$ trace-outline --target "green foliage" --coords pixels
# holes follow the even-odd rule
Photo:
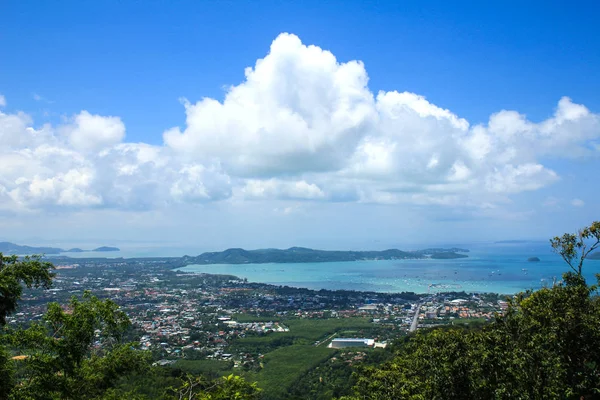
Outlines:
[[[575,274],[581,275],[584,260],[595,250],[600,248],[600,221],[595,221],[588,227],[583,228],[576,234],[565,233],[562,237],[555,237],[550,240],[553,249],[562,257]]]
[[[207,380],[202,377],[195,377],[188,375],[181,386],[176,392],[174,398],[181,400],[185,399],[192,400],[258,400],[262,393],[255,383],[250,383],[238,376],[230,375],[223,377],[213,381]]]
[[[353,374],[357,362],[361,366],[382,364],[392,358],[393,353],[385,349],[350,348],[337,351],[332,357],[323,361],[317,366],[313,368],[301,375],[289,386],[287,398],[291,399],[322,400],[327,400],[350,394],[355,383],[355,378]]]
[[[42,261],[39,256],[20,258],[16,256],[4,256],[0,253],[0,355],[0,399],[17,400],[44,400],[67,399],[111,400],[122,399],[144,400],[149,399],[202,399],[207,400],[236,399],[257,399],[260,392],[255,384],[249,383],[240,377],[230,376],[213,380],[188,376],[165,376],[160,369],[150,367],[149,354],[135,349],[135,343],[124,342],[131,325],[126,314],[120,310],[117,304],[109,300],[101,300],[87,292],[80,298],[72,297],[66,306],[51,302],[41,321],[32,323],[27,327],[12,329],[4,327],[8,315],[15,311],[24,287],[50,287],[53,276],[51,263]]]
[[[177,361],[172,367],[193,375],[203,375],[208,376],[213,375],[225,375],[227,371],[231,371],[233,367],[233,362],[231,361],[214,360],[210,359],[192,360],[187,360],[183,359]]]
[[[122,343],[121,339],[130,324],[126,315],[120,311],[115,303],[109,300],[100,300],[87,292],[81,300],[73,297],[65,310],[56,303],[49,304],[48,311],[41,322],[33,323],[30,327],[10,332],[7,336],[11,349],[25,359],[17,362],[17,377],[19,384],[13,388],[11,398],[44,399],[62,398],[71,399],[92,399],[100,396],[114,385],[122,375],[147,368],[148,364],[147,354],[134,349],[130,343]]]
[[[0,326],[5,325],[7,316],[15,311],[17,306],[18,301],[22,295],[23,285],[28,288],[35,287],[40,287],[49,288],[53,275],[50,271],[54,268],[51,263],[41,261],[41,256],[28,256],[21,259],[15,255],[11,256],[5,256],[0,252]]]
[[[583,260],[600,242],[600,224],[596,222],[576,235],[565,235],[552,241],[553,247],[561,254],[573,271],[564,274],[564,281],[553,287],[520,294],[509,300],[508,311],[483,328],[474,330],[438,329],[417,333],[400,346],[395,359],[381,366],[364,368],[356,376],[355,394],[357,399],[487,399],[585,399],[600,398],[600,304],[596,285],[588,286],[581,273]]]
[[[14,385],[14,369],[12,364],[10,360],[10,355],[4,348],[0,347],[0,399],[6,399],[9,395]]]
[[[310,345],[296,345],[279,348],[265,355],[263,363],[264,367],[259,373],[247,373],[248,379],[255,379],[260,387],[265,390],[264,397],[267,399],[276,399],[283,398],[290,386],[298,377],[333,355],[336,350],[325,347],[317,347]]]

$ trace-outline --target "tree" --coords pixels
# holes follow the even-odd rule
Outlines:
[[[73,297],[65,310],[57,303],[50,303],[42,322],[32,324],[27,328],[10,329],[5,326],[7,317],[16,310],[24,288],[49,288],[52,282],[54,265],[38,256],[25,257],[5,256],[0,252],[0,326],[2,330],[0,337],[0,399],[83,399],[100,397],[122,374],[142,369],[148,365],[145,354],[133,349],[132,344],[122,342],[123,335],[130,325],[129,320],[113,301],[107,300],[101,301],[87,292],[81,300]]]
[[[231,375],[214,380],[208,380],[202,377],[195,377],[188,374],[184,379],[181,386],[175,389],[175,398],[178,400],[256,400],[260,399],[260,390],[255,383],[250,383],[238,376]]]
[[[8,344],[13,351],[20,355],[16,368],[16,374],[19,384],[14,387],[11,393],[11,398],[40,399],[94,399],[100,397],[124,375],[146,369],[150,365],[146,353],[135,350],[133,343],[122,343],[123,336],[130,325],[129,320],[113,301],[99,299],[87,291],[80,300],[74,296],[65,308],[56,303],[50,303],[42,322],[33,323],[26,329],[21,328],[8,332]]]
[[[222,400],[226,399],[251,400],[258,399],[260,391],[255,384],[233,375],[215,380],[190,376],[165,378],[150,366],[150,353],[136,350],[136,344],[125,342],[125,335],[131,327],[130,319],[112,300],[101,300],[86,291],[82,298],[72,297],[67,305],[51,303],[41,321],[32,323],[27,327],[9,328],[5,326],[7,317],[16,310],[24,287],[30,288],[35,287],[50,288],[53,276],[53,265],[37,256],[21,258],[14,256],[4,256],[0,253],[0,367],[0,400],[52,400],[56,399],[107,400],[123,399],[144,400],[151,398],[175,399]],[[149,391],[139,385],[149,376],[158,380]]]
[[[573,273],[580,277],[582,276],[582,271],[583,263],[587,256],[600,247],[600,221],[594,221],[591,225],[580,230],[575,234],[566,233],[561,237],[554,237],[550,241],[554,251],[558,253],[570,267]]]
[[[42,261],[40,256],[29,256],[19,259],[17,255],[9,256],[4,256],[0,251],[0,326],[6,325],[6,317],[15,311],[23,290],[23,285],[29,288],[36,287],[50,288],[54,274],[50,271],[55,267],[49,262]]]

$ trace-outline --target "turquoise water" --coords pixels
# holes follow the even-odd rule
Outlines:
[[[446,291],[493,292],[505,294],[512,294],[529,289],[538,289],[544,286],[551,286],[554,278],[560,281],[562,273],[567,271],[568,267],[560,257],[552,252],[550,247],[547,243],[508,244],[493,244],[472,246],[469,258],[452,260],[395,260],[286,264],[190,265],[178,270],[190,272],[221,274],[230,274],[256,282],[314,289],[343,289],[364,291],[395,292],[409,291],[420,293]],[[589,282],[595,282],[594,273],[600,273],[600,261],[588,260],[584,265],[584,273]],[[527,258],[538,256],[541,262],[528,262]]]

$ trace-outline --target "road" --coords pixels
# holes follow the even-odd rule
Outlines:
[[[417,306],[413,320],[409,329],[409,332],[413,332],[417,329],[418,325],[418,318],[420,309],[422,305],[422,303],[419,303]]]
[[[325,343],[331,339],[338,334],[336,332],[326,338],[320,341],[317,341],[314,345],[317,347]]]

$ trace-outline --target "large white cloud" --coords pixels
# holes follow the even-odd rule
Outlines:
[[[63,131],[68,137],[69,143],[76,149],[82,151],[96,151],[121,142],[125,135],[125,126],[118,117],[106,117],[98,115],[93,115],[86,111],[83,111],[74,117],[72,125],[63,127]]]
[[[331,53],[314,46],[304,46],[295,35],[282,34],[273,42],[269,55],[257,61],[254,68],[246,68],[246,81],[229,89],[223,102],[205,98],[195,104],[186,103],[187,126],[184,132],[175,127],[165,133],[164,138],[167,145],[177,151],[205,159],[217,156],[225,168],[240,176],[268,176],[315,171],[330,171],[342,167],[364,134],[377,119],[372,93],[367,88],[367,75],[362,63],[354,61],[340,65]]]
[[[306,46],[295,35],[283,34],[274,40],[268,54],[246,70],[244,82],[228,88],[223,101],[207,98],[194,103],[185,100],[186,126],[171,128],[163,134],[164,145],[124,142],[126,129],[119,116],[99,116],[84,110],[58,126],[36,126],[30,116],[24,113],[0,113],[0,200],[3,209],[94,207],[149,209],[181,202],[204,202],[228,199],[272,199],[316,201],[344,201],[449,205],[479,205],[486,207],[498,202],[506,202],[510,194],[540,189],[560,179],[558,173],[547,166],[549,159],[598,155],[600,151],[600,116],[566,97],[560,99],[553,115],[544,121],[534,122],[516,111],[503,110],[491,115],[487,123],[474,126],[451,111],[437,106],[418,94],[395,91],[370,92],[365,66],[359,61],[339,62],[332,53],[315,46]]]

